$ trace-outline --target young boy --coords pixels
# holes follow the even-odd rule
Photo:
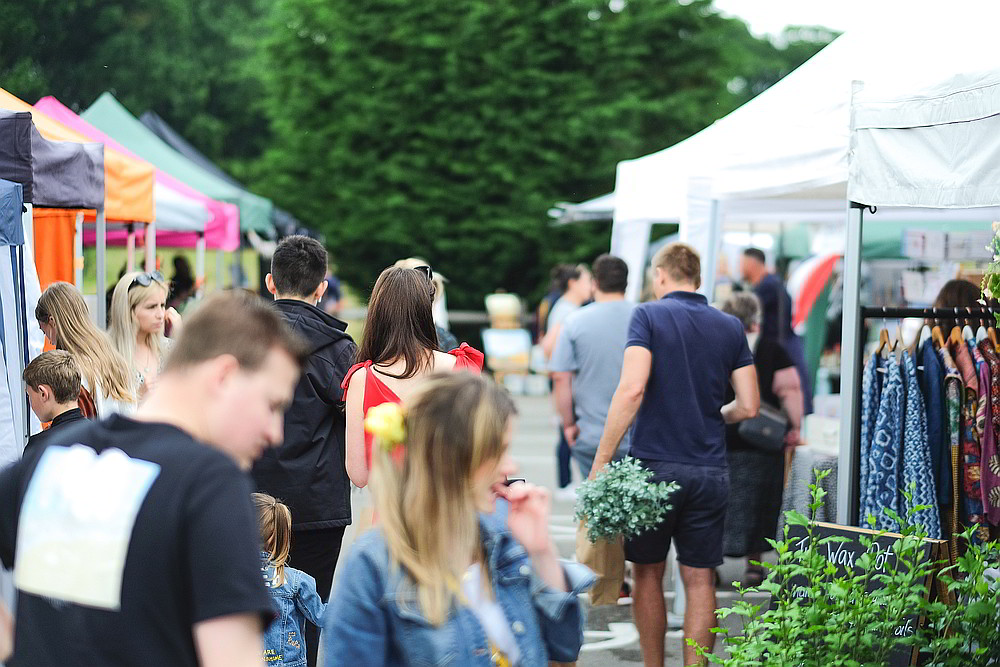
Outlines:
[[[345,466],[345,415],[339,387],[355,359],[356,346],[346,331],[347,324],[316,307],[326,291],[327,252],[319,240],[297,235],[283,238],[272,255],[271,272],[265,276],[266,286],[274,297],[274,306],[286,323],[307,342],[308,356],[291,405],[285,414],[283,444],[265,452],[253,467],[252,474],[258,490],[282,499],[291,510],[293,538],[290,557],[294,567],[313,577],[322,600],[327,602],[346,526],[351,522],[350,485]],[[306,627],[307,665],[316,666],[318,630],[309,623]]]
[[[51,422],[49,428],[30,437],[24,451],[41,446],[52,438],[54,434],[71,424],[85,419],[77,404],[81,388],[81,377],[78,365],[70,353],[62,350],[53,350],[42,353],[26,366],[22,377],[25,382],[31,408],[41,422]]]

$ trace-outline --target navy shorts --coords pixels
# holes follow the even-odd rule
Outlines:
[[[689,567],[702,568],[715,568],[723,563],[724,528],[729,496],[729,472],[727,466],[708,466],[641,459],[641,463],[654,473],[653,482],[677,482],[680,487],[667,501],[673,507],[658,526],[626,541],[624,547],[626,560],[640,564],[651,564],[665,561],[672,540],[676,548],[678,562]]]

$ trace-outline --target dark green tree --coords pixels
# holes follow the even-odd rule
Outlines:
[[[54,95],[76,111],[88,107],[101,92],[109,89],[136,114],[152,108],[214,159],[254,157],[264,150],[267,140],[260,71],[256,57],[264,34],[263,21],[272,4],[265,0],[7,0],[0,15],[0,85],[30,103],[45,95]]]
[[[253,171],[258,188],[326,233],[343,278],[358,287],[369,287],[380,269],[400,257],[420,253],[451,278],[449,300],[458,306],[480,307],[482,295],[499,287],[527,295],[542,289],[551,262],[589,259],[608,247],[608,225],[551,229],[545,212],[557,200],[579,201],[612,190],[616,163],[678,142],[746,100],[746,92],[732,81],[769,75],[776,47],[751,36],[743,22],[717,15],[710,2],[526,0],[517,3],[384,0],[332,3],[321,0],[278,0],[266,46],[267,95],[275,141]]]

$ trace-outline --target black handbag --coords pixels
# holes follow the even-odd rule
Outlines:
[[[757,449],[766,452],[777,453],[783,450],[785,437],[789,429],[789,420],[783,412],[767,405],[762,403],[756,417],[742,421],[738,427],[738,434],[743,441]]]

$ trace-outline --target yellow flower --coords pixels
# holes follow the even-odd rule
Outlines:
[[[403,441],[405,435],[403,413],[401,406],[391,401],[371,408],[368,412],[364,422],[365,430],[372,435],[385,449],[390,449]]]

